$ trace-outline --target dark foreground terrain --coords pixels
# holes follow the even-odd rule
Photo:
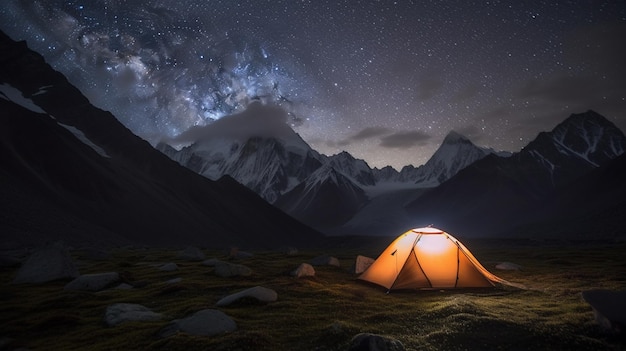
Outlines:
[[[337,239],[326,250],[302,251],[295,255],[276,252],[255,252],[253,257],[233,261],[253,269],[251,276],[223,278],[215,275],[213,267],[176,258],[180,250],[117,248],[102,257],[94,257],[79,249],[71,250],[81,274],[117,271],[128,281],[142,282],[130,290],[110,289],[98,292],[64,291],[67,280],[35,285],[11,284],[18,267],[2,268],[0,275],[0,350],[24,347],[33,350],[131,350],[135,349],[200,350],[346,350],[353,335],[364,332],[386,335],[401,341],[408,350],[557,350],[609,350],[626,348],[624,337],[603,332],[595,321],[591,308],[581,297],[581,291],[597,288],[626,290],[625,243],[565,243],[559,242],[465,241],[466,245],[487,269],[507,280],[525,285],[528,289],[503,288],[468,290],[386,292],[382,289],[359,281],[349,270],[357,254],[375,257],[392,238],[355,248],[356,240]],[[193,336],[183,333],[163,338],[157,334],[170,321],[207,308],[219,309],[235,320],[238,329],[233,332],[210,337]],[[141,304],[165,316],[161,321],[124,323],[111,327],[106,326],[103,319],[107,305],[121,302]],[[278,294],[277,302],[265,303],[247,300],[223,307],[215,307],[221,297],[258,285],[275,290]],[[330,254],[340,259],[341,267],[317,265],[315,277],[297,279],[289,275],[289,271],[321,254]],[[504,260],[523,266],[520,271],[501,271],[493,267]],[[158,265],[175,261],[179,270],[169,272],[158,270]],[[204,250],[205,256],[229,260],[225,252]],[[182,278],[179,282],[165,283],[173,278]]]

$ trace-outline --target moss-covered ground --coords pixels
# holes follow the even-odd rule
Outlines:
[[[0,345],[6,349],[23,347],[35,350],[345,350],[354,335],[365,332],[387,335],[400,340],[408,350],[601,350],[626,349],[626,342],[621,336],[604,333],[597,324],[590,307],[581,297],[581,291],[597,288],[626,290],[626,244],[528,242],[464,240],[466,245],[489,271],[509,281],[525,285],[526,290],[511,288],[387,292],[382,288],[359,281],[349,270],[357,254],[375,257],[385,247],[378,245],[347,248],[339,243],[322,250],[301,251],[292,257],[280,252],[258,251],[251,258],[236,261],[253,269],[253,275],[246,277],[222,278],[215,275],[212,268],[197,262],[186,262],[176,258],[178,250],[152,249],[113,249],[109,260],[93,260],[80,250],[71,251],[82,273],[120,272],[125,280],[136,283],[136,287],[129,290],[107,290],[99,292],[75,292],[63,290],[66,280],[37,285],[10,284],[18,268],[2,268],[0,272]],[[236,321],[238,328],[235,332],[209,337],[190,336],[182,333],[161,339],[157,332],[171,320],[184,317],[202,309],[215,308],[215,303],[224,296],[257,285],[273,289],[278,293],[278,301],[266,304],[245,300],[230,306],[218,308]],[[106,306],[117,302],[138,303],[166,316],[161,322],[127,322],[110,328],[102,322]],[[342,267],[316,267],[316,277],[296,279],[288,274],[294,268],[322,253],[339,257]],[[521,271],[499,271],[493,267],[504,260],[524,266]],[[168,262],[178,263],[179,271],[161,272],[156,266]],[[228,260],[225,252],[204,250],[206,256]],[[181,277],[180,283],[165,283],[169,279]]]

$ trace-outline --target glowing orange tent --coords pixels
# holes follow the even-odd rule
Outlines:
[[[513,285],[486,270],[463,244],[449,234],[436,228],[428,227],[410,230],[395,239],[358,279],[368,281],[382,286],[390,290],[395,289],[415,289],[489,287],[493,286],[497,283]]]

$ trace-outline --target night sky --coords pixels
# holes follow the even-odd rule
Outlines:
[[[288,122],[314,149],[329,155],[345,150],[367,161],[372,167],[418,165],[427,161],[449,131],[454,130],[467,136],[476,144],[500,150],[517,151],[542,131],[547,131],[573,113],[594,109],[626,131],[626,1],[343,1],[339,0],[163,1],[54,1],[3,0],[0,9],[0,28],[16,40],[27,40],[30,47],[37,51],[81,89],[96,106],[112,111],[128,128],[153,144],[243,109],[253,100],[277,104],[289,112]]]

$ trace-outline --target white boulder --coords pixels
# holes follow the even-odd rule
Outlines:
[[[311,276],[315,276],[315,270],[313,266],[307,263],[303,263],[290,273],[292,274],[291,275],[297,278],[307,277]]]
[[[360,274],[366,271],[369,267],[375,260],[372,258],[360,255],[357,255],[355,261],[353,273],[358,274]]]

